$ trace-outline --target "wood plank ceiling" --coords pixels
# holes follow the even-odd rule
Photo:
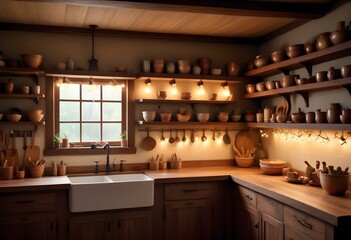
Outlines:
[[[99,29],[113,31],[153,33],[232,38],[261,38],[288,26],[297,25],[324,15],[331,6],[332,1],[326,0],[310,0],[306,1],[282,0],[263,1],[259,0],[243,1],[214,0],[202,1],[189,0],[185,1],[167,1],[102,1],[92,0],[88,1],[78,0],[65,1],[61,0],[0,0],[0,29],[12,28],[9,26],[41,26],[60,27],[76,29],[88,28],[91,24],[98,25]]]

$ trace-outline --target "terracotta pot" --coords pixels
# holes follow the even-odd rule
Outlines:
[[[311,53],[316,51],[316,43],[308,43],[306,44],[305,45],[305,49],[306,53]]]
[[[230,76],[238,76],[239,74],[240,69],[240,65],[235,62],[229,62],[226,66],[227,74]]]
[[[340,123],[340,115],[342,114],[342,110],[340,104],[338,103],[332,103],[331,102],[330,107],[327,111],[327,119],[328,123]]]
[[[340,78],[340,70],[338,69],[333,68],[335,67],[331,67],[328,71],[327,75],[328,79],[328,80],[332,80]]]
[[[293,113],[291,114],[291,118],[294,123],[304,123],[306,119],[305,114],[306,113],[301,112],[300,107],[299,110],[297,113]]]
[[[331,33],[330,37],[330,41],[335,45],[337,45],[341,43],[346,41],[348,36],[348,32],[345,26],[345,21],[342,21],[337,23],[337,27],[335,31]]]
[[[316,116],[315,119],[317,123],[325,123],[327,121],[326,116],[326,112],[322,112],[319,108],[319,110],[315,111]]]
[[[341,75],[343,78],[350,77],[351,77],[351,65],[345,65],[341,67]]]
[[[199,65],[201,69],[201,73],[205,75],[208,75],[211,68],[211,59],[209,58],[202,57],[197,60],[197,64]]]
[[[331,46],[330,37],[329,39],[330,34],[329,32],[325,32],[321,34],[320,34],[317,39],[316,44],[316,46],[317,50],[321,50],[327,48]]]
[[[309,123],[315,123],[315,116],[316,118],[315,114],[316,116],[315,112],[307,112],[306,115],[306,122]]]

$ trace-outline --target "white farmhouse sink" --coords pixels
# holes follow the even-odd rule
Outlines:
[[[121,174],[119,175],[85,176],[83,177],[69,177],[71,184],[69,196],[69,206],[71,212],[84,212],[105,210],[143,207],[152,206],[154,202],[154,180],[145,174]]]

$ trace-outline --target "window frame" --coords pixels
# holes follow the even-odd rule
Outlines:
[[[54,134],[58,132],[56,125],[59,118],[59,94],[58,88],[56,85],[57,81],[61,81],[62,75],[53,75],[51,76],[46,76],[46,115],[45,138],[45,144],[44,155],[50,156],[51,155],[79,155],[102,154],[106,154],[102,148],[90,149],[90,146],[63,148],[54,148],[53,138]],[[122,130],[124,125],[128,133],[127,137],[128,147],[123,147],[115,144],[111,144],[110,151],[111,154],[135,154],[136,150],[134,140],[135,131],[134,122],[134,103],[133,99],[134,85],[134,81],[129,81],[132,79],[130,78],[119,77],[119,79],[115,77],[103,77],[93,76],[94,82],[101,82],[107,85],[111,80],[122,80],[125,82],[125,86],[122,91],[122,99],[124,98],[126,104],[122,104],[122,111],[124,111],[122,122]],[[69,76],[76,82],[80,81],[76,79],[80,79],[84,82],[88,82],[91,77],[85,76]]]

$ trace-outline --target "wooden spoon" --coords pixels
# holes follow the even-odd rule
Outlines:
[[[195,141],[194,130],[192,128],[192,131],[190,136],[190,140],[193,144]]]
[[[178,131],[176,128],[176,134],[175,141],[176,143],[180,142],[180,139],[178,135]]]
[[[216,140],[215,135],[215,130],[213,130],[212,140],[215,141]]]
[[[223,142],[228,145],[232,142],[231,141],[230,137],[228,133],[228,131],[226,128],[226,132],[223,137]]]
[[[203,129],[203,134],[201,138],[201,141],[204,142],[208,139],[207,138],[205,134],[205,129]]]
[[[160,138],[161,141],[165,141],[164,132],[163,127],[161,130],[161,140]]]
[[[184,128],[183,133],[182,141],[185,142],[187,140],[185,134],[186,130]]]

